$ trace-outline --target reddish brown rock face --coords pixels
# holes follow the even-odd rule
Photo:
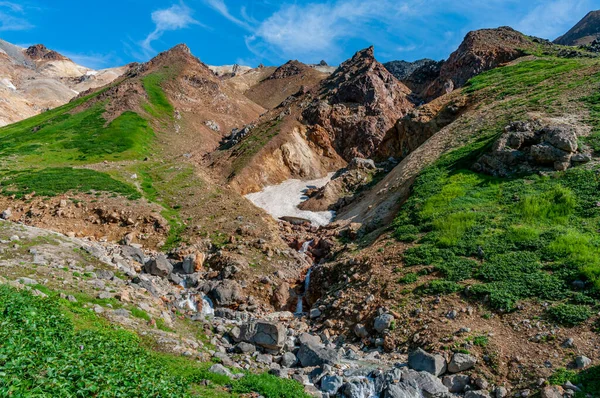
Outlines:
[[[27,56],[33,60],[45,60],[49,61],[54,60],[67,60],[68,58],[53,50],[48,49],[44,45],[40,44],[36,44],[27,48],[25,52]]]
[[[533,46],[532,42],[524,35],[508,27],[502,27],[495,29],[485,29],[469,32],[457,50],[453,52],[441,68],[440,75],[423,94],[428,101],[434,99],[464,85],[469,79],[483,72],[494,68],[500,65],[514,60],[524,55],[524,50]]]
[[[400,82],[374,58],[373,48],[371,47],[355,54],[353,58],[343,63],[337,71],[322,83],[319,91],[320,95],[302,112],[306,123],[323,127],[329,134],[335,150],[347,161],[357,156],[367,158],[373,154],[387,131],[392,128],[395,122],[413,108],[413,104],[407,99],[411,91]]]

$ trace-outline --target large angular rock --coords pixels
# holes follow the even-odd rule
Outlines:
[[[334,349],[329,349],[313,343],[302,344],[296,355],[302,367],[320,366],[324,364],[333,365],[340,361],[340,357],[339,352]]]
[[[336,375],[332,376],[326,376],[321,379],[321,391],[331,396],[335,396],[340,388],[341,388],[344,382],[342,377]]]
[[[431,354],[427,352],[420,348],[416,349],[418,350],[412,351],[409,355],[408,364],[410,368],[419,371],[424,371],[434,375],[439,376],[446,372],[447,367],[445,358],[440,355]]]
[[[243,292],[241,287],[235,280],[222,280],[210,284],[207,294],[214,302],[218,306],[229,306],[244,301]]]
[[[241,342],[241,341],[254,344],[269,349],[273,349],[275,350],[283,348],[286,336],[286,328],[282,325],[277,323],[265,321],[254,321],[243,324],[240,328],[235,330],[232,334],[232,338],[237,342]]]
[[[144,264],[144,260],[145,258],[144,254],[142,250],[136,247],[127,245],[123,245],[125,246],[121,246],[121,253],[123,257],[131,259],[141,264]]]
[[[477,362],[477,358],[472,355],[461,353],[455,353],[452,358],[448,366],[448,371],[451,373],[458,373],[473,368]]]
[[[449,392],[454,393],[458,393],[463,392],[466,386],[470,384],[470,376],[466,375],[451,375],[449,376],[444,376],[442,379],[442,383],[448,388]]]
[[[383,394],[383,398],[420,398],[422,397],[421,393],[418,388],[414,385],[408,383],[400,382],[400,383],[389,385]]]
[[[530,152],[532,157],[535,162],[542,165],[546,165],[553,164],[557,162],[569,162],[572,155],[570,152],[567,152],[557,148],[547,143],[542,143],[540,144],[531,146]]]
[[[578,139],[576,133],[572,129],[562,126],[551,126],[543,129],[542,132],[544,135],[543,140],[554,147],[559,149],[563,151],[572,153],[578,151]]]
[[[148,273],[155,276],[166,277],[171,273],[173,269],[173,265],[169,261],[166,256],[160,254],[159,256],[150,260],[145,264],[144,269]]]
[[[377,332],[382,333],[384,330],[389,329],[392,324],[394,320],[394,317],[390,314],[382,314],[375,318],[374,323],[374,328]]]
[[[222,365],[220,364],[215,364],[209,368],[209,372],[229,377],[233,377],[233,375],[231,371],[230,371]]]
[[[413,370],[408,369],[402,373],[402,382],[413,384],[412,383],[416,384],[426,398],[449,392],[448,388],[443,384],[441,380],[432,374],[424,371],[420,372]]]

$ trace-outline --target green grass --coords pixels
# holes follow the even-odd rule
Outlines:
[[[161,72],[163,73],[153,73],[142,78],[142,82],[150,103],[145,110],[153,116],[158,118],[166,116],[169,117],[173,117],[174,109],[166,96],[161,86],[162,83],[169,77],[167,73]]]
[[[490,140],[480,139],[473,143],[442,157],[436,164],[424,170],[416,180],[411,197],[407,200],[394,222],[395,236],[401,240],[409,232],[411,236],[422,235],[417,246],[404,252],[405,266],[433,265],[441,280],[432,282],[423,290],[427,293],[444,294],[464,289],[463,281],[473,279],[477,281],[467,293],[485,301],[495,310],[513,311],[521,299],[533,298],[558,302],[579,295],[596,296],[600,287],[600,238],[596,231],[600,221],[600,209],[596,205],[600,188],[600,177],[593,170],[573,169],[547,177],[532,175],[501,179],[475,173],[461,168],[473,161],[472,151],[479,153]],[[595,289],[578,292],[571,291],[571,283],[576,279],[588,280]]]
[[[76,169],[68,167],[63,167],[59,168],[47,168],[39,170],[30,170],[8,173],[0,180],[1,193],[8,196],[13,195],[20,198],[27,194],[35,192],[38,196],[54,196],[71,191],[84,192],[96,191],[97,192],[108,192],[118,194],[133,200],[141,197],[140,193],[133,187],[120,181],[114,179],[107,174],[87,169]]]
[[[238,381],[208,372],[211,363],[201,363],[181,357],[153,352],[144,347],[142,341],[133,333],[111,325],[88,309],[82,308],[80,303],[70,303],[65,300],[57,300],[56,294],[46,299],[32,296],[28,291],[22,291],[3,285],[0,289],[0,396],[29,397],[41,396],[64,397],[128,397],[132,396],[173,397],[229,397],[239,393],[256,392],[268,398],[283,398],[306,397],[301,385],[290,380],[283,380],[267,374],[255,375],[249,374]],[[212,385],[204,386],[204,380],[210,381]]]
[[[566,326],[576,326],[588,320],[593,314],[589,306],[568,304],[562,303],[548,309],[549,316],[559,323]]]
[[[600,366],[596,366],[579,372],[564,369],[558,369],[548,380],[551,385],[563,385],[568,381],[576,385],[580,385],[583,387],[582,392],[576,394],[577,398],[589,396],[596,398],[600,397]]]

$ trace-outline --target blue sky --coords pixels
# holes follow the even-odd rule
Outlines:
[[[145,61],[160,52],[184,41],[204,63],[216,65],[238,63],[254,66],[260,63],[275,65],[294,58],[309,63],[319,62],[322,58],[332,65],[338,64],[360,49],[373,44],[379,61],[399,59],[412,60],[423,58],[444,59],[455,49],[469,30],[509,25],[527,34],[553,39],[566,31],[589,11],[600,8],[600,0],[308,0],[105,0],[101,1],[47,0],[0,0],[0,38],[19,45],[42,43],[89,67],[97,68],[115,66],[134,61]]]

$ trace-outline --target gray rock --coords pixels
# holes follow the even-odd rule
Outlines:
[[[312,308],[310,311],[309,315],[311,319],[314,319],[319,317],[323,313],[317,308]]]
[[[185,257],[182,263],[182,266],[184,273],[189,274],[193,274],[195,271],[195,264],[196,258],[195,254],[192,254]]]
[[[303,333],[299,335],[297,340],[299,345],[308,344],[320,345],[321,343],[321,338],[318,336],[307,333]]]
[[[125,309],[121,308],[113,311],[113,314],[117,316],[120,316],[125,318],[129,318],[131,314],[131,312]]]
[[[239,342],[234,348],[234,352],[242,354],[243,353],[252,353],[256,351],[256,347],[252,344],[245,342]]]
[[[281,362],[280,362],[283,367],[289,368],[295,366],[298,361],[296,355],[290,352],[287,352],[282,355]]]
[[[491,398],[491,396],[489,392],[485,390],[470,390],[472,391],[467,391],[464,396],[464,398]]]
[[[28,285],[37,285],[38,283],[38,281],[34,279],[26,277],[21,277],[17,279],[21,284]]]
[[[464,391],[466,386],[470,385],[470,376],[466,375],[462,375],[458,374],[460,375],[456,375],[444,376],[442,379],[442,383],[448,388],[449,392],[454,393],[459,393]]]
[[[209,372],[217,374],[226,376],[232,378],[233,378],[233,373],[223,366],[224,365],[219,364],[215,364],[209,368]]]
[[[543,140],[554,147],[566,152],[576,152],[578,148],[578,139],[576,134],[573,130],[566,127],[560,126],[554,126],[542,129],[544,136]]]
[[[571,162],[576,163],[587,163],[591,161],[593,159],[592,158],[589,154],[585,154],[577,153],[578,154],[574,154],[571,158]]]
[[[565,348],[573,348],[574,346],[574,339],[572,338],[568,338],[562,343],[562,347]]]
[[[257,354],[256,360],[257,362],[266,364],[268,365],[272,363],[273,362],[273,358],[272,355],[268,354],[259,354],[258,356]]]
[[[308,367],[319,366],[325,364],[333,365],[339,362],[340,358],[339,352],[334,349],[325,348],[325,347],[311,343],[301,345],[301,346],[297,353],[297,357],[302,367]]]
[[[409,383],[416,383],[416,384],[426,397],[433,396],[437,394],[443,394],[449,392],[447,387],[443,384],[441,380],[432,374],[426,371],[420,372],[413,370],[408,369],[402,372],[402,381]]]
[[[144,266],[144,270],[151,275],[163,277],[167,278],[173,270],[173,265],[169,261],[165,255],[160,255],[148,261]]]
[[[575,364],[577,369],[583,369],[591,365],[592,362],[591,359],[585,356],[577,356],[575,359]]]
[[[531,146],[531,156],[535,162],[542,165],[546,165],[553,164],[557,162],[561,163],[565,162],[569,162],[571,157],[571,153],[564,151],[546,143]]]
[[[367,159],[356,157],[352,159],[348,165],[348,169],[350,170],[361,169],[372,170],[376,169],[376,167],[375,162],[371,159]]]
[[[336,375],[332,376],[326,376],[321,379],[321,391],[331,396],[335,396],[340,388],[341,388],[344,382],[342,377]]]
[[[97,297],[99,299],[109,299],[113,297],[113,295],[111,293],[107,292],[100,292]]]
[[[356,324],[353,329],[354,333],[360,338],[365,338],[369,336],[369,334],[365,326],[361,324]]]
[[[389,385],[385,391],[384,390],[383,398],[421,398],[422,396],[420,390],[414,385],[408,384],[410,383],[401,382],[400,383]]]
[[[144,260],[145,258],[144,254],[142,250],[138,248],[133,246],[125,245],[126,246],[121,246],[121,253],[124,258],[128,258],[133,260],[141,264],[144,264]]]
[[[252,343],[265,348],[277,350],[283,348],[287,334],[287,330],[282,324],[273,322],[263,321],[254,321],[243,324],[239,329],[232,330],[232,338],[237,342],[243,341],[248,343]]]
[[[4,220],[9,220],[12,216],[12,210],[9,208],[5,210],[0,214],[0,218]]]
[[[345,398],[361,398],[368,397],[372,396],[371,393],[374,387],[372,382],[366,378],[357,378],[346,383],[340,388],[341,396]]]
[[[564,392],[564,391],[561,387],[557,386],[547,386],[540,391],[540,398],[563,398]]]
[[[96,276],[98,279],[111,280],[114,278],[114,274],[112,271],[100,269],[95,271]]]
[[[208,296],[213,300],[216,305],[221,306],[229,306],[244,301],[243,291],[239,284],[233,280],[223,280],[217,282],[210,286],[210,288],[208,292]]]
[[[419,371],[423,371],[428,372],[436,376],[438,376],[446,372],[447,367],[445,358],[440,355],[436,355],[428,353],[420,348],[417,349],[409,354],[408,362],[408,366],[412,369]]]
[[[475,384],[479,389],[483,390],[487,390],[489,384],[487,380],[481,377],[479,377],[474,380]]]
[[[501,386],[497,386],[495,390],[495,398],[504,398],[508,396],[508,391],[505,387]]]
[[[374,323],[374,328],[377,332],[382,333],[384,330],[389,329],[392,324],[393,320],[394,322],[394,317],[390,314],[382,314],[375,318]]]
[[[473,368],[477,362],[477,358],[472,355],[461,353],[455,353],[452,358],[448,366],[448,371],[452,373],[458,373]]]

